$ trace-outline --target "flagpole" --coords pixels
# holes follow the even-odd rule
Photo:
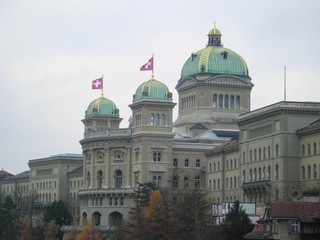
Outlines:
[[[153,63],[152,72],[152,79],[154,79],[154,54],[152,54]]]
[[[102,98],[104,96],[103,89],[103,73],[102,76]]]

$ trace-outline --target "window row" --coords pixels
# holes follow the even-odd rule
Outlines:
[[[193,179],[190,179],[189,176],[185,176],[183,179],[183,186],[180,187],[189,188],[205,188],[204,180],[201,180],[199,176],[197,176]],[[174,188],[178,188],[179,186],[179,180],[178,176],[174,175],[172,179],[172,187]]]
[[[313,144],[313,152],[311,149],[311,145],[309,142],[307,145],[307,150],[304,144],[302,144],[302,154],[300,155],[304,156],[308,155],[309,156],[313,153],[314,155],[317,154],[317,144],[315,141]]]
[[[248,162],[253,162],[253,161],[269,159],[271,158],[271,148],[269,145],[267,148],[265,147],[264,146],[262,150],[261,148],[252,150],[249,151],[249,155]],[[275,157],[279,157],[279,146],[280,145],[276,144],[274,154],[275,152]],[[242,159],[243,163],[246,163],[247,159],[246,153],[244,150],[242,154]]]
[[[78,181],[74,180],[74,181],[70,180],[70,188],[78,188],[83,187],[83,180],[79,181],[81,180],[76,180]]]
[[[123,175],[121,170],[116,170],[114,173],[114,187],[116,188],[120,188],[122,187],[123,179]],[[99,170],[97,173],[97,188],[102,188],[103,181],[104,177],[103,175],[103,171]],[[91,186],[91,175],[89,171],[87,173],[87,182],[86,180],[87,187]]]
[[[240,96],[238,96],[230,95],[232,96],[219,94],[213,94],[213,107],[216,108],[225,108],[236,109],[240,109]]]
[[[152,114],[154,113],[150,114],[150,125],[153,126],[165,126],[165,115],[163,114]]]
[[[173,167],[178,167],[178,159],[175,158],[173,161]],[[189,159],[185,159],[184,162],[184,167],[189,167],[189,163],[190,163]],[[196,168],[200,168],[201,164],[199,159],[197,159],[195,165]]]
[[[232,160],[227,160],[226,163],[226,169],[228,170],[232,170],[233,168],[237,168],[237,159],[230,159]],[[212,163],[209,164],[209,173],[213,172],[220,171],[220,162],[217,163],[217,165],[215,161],[213,164],[213,169],[212,167]]]
[[[196,105],[196,96],[194,95],[192,96],[186,97],[181,99],[181,110],[184,111],[192,109],[194,109]]]
[[[308,165],[307,167],[307,171],[305,166],[302,166],[302,175],[301,173],[302,179],[303,179],[319,178],[319,177],[317,169],[317,165],[315,164],[313,164],[313,168],[311,170],[311,165]],[[320,171],[320,163],[319,165],[319,173]]]
[[[35,188],[35,186],[33,182],[32,184],[32,190],[38,190],[45,189],[51,189],[52,187],[52,183],[51,181],[47,181],[45,182],[37,182],[36,185],[36,189]],[[56,188],[57,186],[56,180],[55,182],[54,180],[54,184],[53,188]]]
[[[225,187],[225,189],[233,189],[238,187],[239,185],[239,177],[229,177],[231,178],[226,178]],[[215,179],[213,180],[209,180],[209,190],[211,191],[220,190],[220,183],[220,179]]]
[[[242,175],[242,181],[243,183],[248,182],[252,182],[266,180],[271,180],[271,168],[269,165],[268,167],[264,166],[263,168],[259,167],[259,168],[250,169],[247,177],[246,174],[246,170],[243,170]],[[274,179],[277,180],[279,179],[279,166],[276,164],[274,171]]]
[[[41,202],[49,202],[56,201],[57,199],[57,195],[55,192],[53,195],[53,199],[51,199],[51,193],[48,193],[44,194],[38,194],[37,197],[36,201]]]

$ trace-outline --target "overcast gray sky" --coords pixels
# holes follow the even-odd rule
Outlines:
[[[139,71],[140,67],[155,53],[155,78],[165,83],[173,94],[176,103],[178,94],[175,89],[183,65],[191,53],[204,48],[207,41],[207,33],[213,26],[213,21],[217,22],[217,28],[221,30],[223,44],[241,55],[247,63],[254,86],[251,97],[251,105],[254,109],[283,100],[283,67],[287,65],[287,100],[304,101],[319,101],[320,51],[319,43],[320,35],[320,1],[315,0],[261,1],[252,0],[232,1],[197,0],[193,1],[181,0],[141,1],[125,0],[70,0],[66,1],[0,0],[0,7],[0,142],[1,149],[0,168],[15,174],[27,170],[29,160],[62,153],[82,153],[79,141],[83,136],[83,125],[81,120],[89,103],[101,95],[100,90],[91,90],[91,81],[104,75],[104,95],[115,102],[123,119],[121,127],[127,127],[131,112],[129,106],[136,89],[141,83],[150,79],[152,73]],[[177,118],[177,108],[173,116]]]

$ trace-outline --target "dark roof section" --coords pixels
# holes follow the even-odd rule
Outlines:
[[[0,181],[8,177],[12,176],[14,175],[3,170],[0,170]]]
[[[208,130],[208,128],[199,123],[196,124],[189,129],[191,130],[195,130],[193,129],[200,130]]]
[[[233,139],[235,140],[231,140],[214,148],[211,150],[206,151],[205,154],[209,154],[212,153],[226,150],[238,147],[239,145],[239,140],[237,139]]]
[[[72,174],[83,173],[83,166],[81,166],[69,172],[68,173],[68,174]]]
[[[266,232],[265,224],[260,220],[258,222],[257,220],[257,225],[255,225],[254,229],[249,233],[245,235],[244,236],[245,239],[272,239],[272,235],[271,232]]]
[[[213,129],[212,131],[219,137],[225,137],[234,138],[238,138],[239,136],[239,131],[237,130],[234,131],[230,130],[219,130]]]
[[[319,202],[315,203],[311,202],[276,202],[271,205],[271,218],[299,218],[301,222],[311,222],[315,221],[311,218],[320,215],[320,204]]]
[[[14,180],[25,179],[29,179],[30,173],[30,171],[25,171],[16,175],[11,176],[3,180],[6,181]]]

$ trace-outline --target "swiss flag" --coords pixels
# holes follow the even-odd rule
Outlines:
[[[150,60],[149,58],[149,61],[140,68],[140,71],[153,70],[153,56]]]
[[[99,78],[97,79],[92,81],[92,89],[103,89],[103,78]]]

